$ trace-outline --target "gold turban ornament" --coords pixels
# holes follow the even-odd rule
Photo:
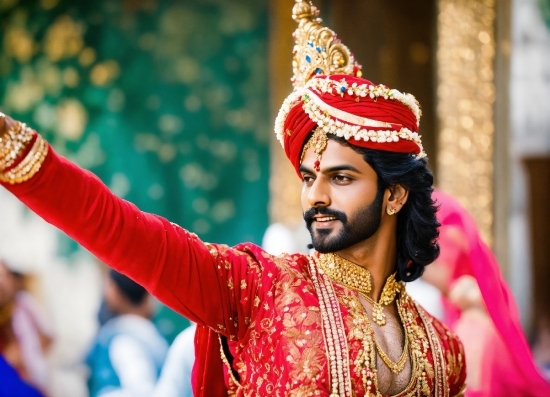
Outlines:
[[[295,43],[293,61],[293,76],[292,81],[295,88],[302,87],[315,75],[326,75],[343,74],[358,77],[362,77],[361,66],[355,60],[353,55],[350,51],[337,37],[336,33],[330,29],[321,25],[322,20],[318,18],[319,10],[308,0],[296,0],[293,10],[293,19],[299,24],[294,34]]]
[[[294,168],[298,170],[306,150],[311,147],[317,155],[314,167],[319,170],[321,156],[328,144],[328,133],[345,139],[352,145],[382,151],[410,154],[420,159],[425,156],[418,131],[421,112],[420,107],[414,96],[404,93],[381,84],[377,85],[363,78],[361,67],[348,47],[341,42],[334,31],[321,25],[318,9],[308,0],[296,0],[292,15],[298,26],[293,35],[295,42],[293,53],[293,91],[284,101],[275,122],[275,132]]]

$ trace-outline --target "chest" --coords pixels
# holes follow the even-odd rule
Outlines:
[[[260,396],[266,393],[276,395],[330,395],[334,377],[348,378],[355,396],[380,395],[379,378],[385,374],[384,384],[393,382],[397,377],[389,371],[379,371],[384,365],[377,356],[372,343],[364,343],[377,337],[385,350],[392,345],[394,353],[389,352],[393,360],[400,356],[405,336],[410,335],[403,332],[407,324],[403,324],[400,316],[390,316],[388,323],[390,332],[380,328],[376,336],[371,326],[371,335],[365,325],[369,315],[354,292],[346,289],[334,287],[338,316],[328,320],[337,322],[341,329],[340,335],[331,334],[323,312],[325,303],[320,299],[313,283],[305,278],[282,279],[271,291],[253,325],[245,344],[234,345],[233,351],[236,357],[235,365],[244,389],[255,389]],[[417,332],[412,348],[416,349],[414,357],[407,352],[407,368],[401,371],[396,395],[430,395],[431,387],[426,369],[430,359],[429,344],[423,339],[426,335],[412,306],[402,310],[406,315],[405,322]],[[332,369],[337,364],[335,355],[348,356],[342,373],[335,373]],[[372,376],[368,380],[365,376],[366,371]],[[417,352],[422,360],[416,357]]]

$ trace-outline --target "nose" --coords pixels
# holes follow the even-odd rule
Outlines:
[[[307,200],[308,204],[312,207],[329,207],[331,202],[330,198],[329,189],[326,182],[324,182],[322,177],[318,177],[311,186],[307,188]]]

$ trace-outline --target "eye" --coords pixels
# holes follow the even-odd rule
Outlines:
[[[303,175],[302,177],[302,181],[305,185],[309,186],[314,182],[315,178],[310,175]]]
[[[345,184],[349,184],[352,180],[352,178],[346,175],[340,174],[333,176],[333,180],[338,184],[342,184],[341,185]]]

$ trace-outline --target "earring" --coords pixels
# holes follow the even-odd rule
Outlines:
[[[388,206],[386,209],[387,214],[391,216],[392,215],[394,215],[397,211],[397,210]]]

